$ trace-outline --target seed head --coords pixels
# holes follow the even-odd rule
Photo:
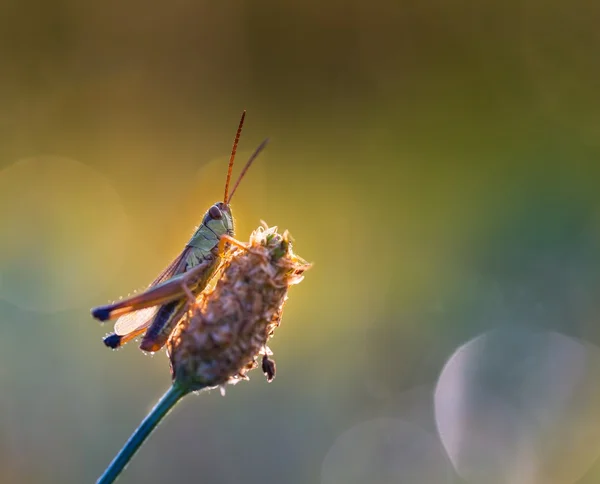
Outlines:
[[[178,324],[167,344],[173,380],[191,391],[207,387],[213,387],[247,379],[246,372],[257,367],[259,357],[270,353],[266,343],[280,323],[289,286],[301,282],[304,273],[311,265],[293,253],[291,239],[287,231],[280,235],[275,227],[268,228],[264,223],[252,233],[248,244],[237,243],[225,253],[222,275],[211,292],[205,293]],[[274,361],[272,365],[263,363],[263,368],[269,379],[274,377]]]

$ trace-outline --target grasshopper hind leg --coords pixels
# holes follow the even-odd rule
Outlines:
[[[119,335],[115,333],[112,333],[103,338],[103,343],[108,347],[112,349],[117,349],[146,331],[147,327],[144,327],[137,330],[131,332],[125,335]]]
[[[160,308],[156,316],[143,338],[140,347],[143,351],[152,352],[159,351],[165,344],[174,326],[179,320],[183,314],[183,310],[185,306],[186,298],[181,301],[175,301],[165,305]]]
[[[122,341],[123,337],[120,335],[115,334],[117,333],[113,333],[103,338],[103,342],[108,348],[116,349],[123,345]]]
[[[92,309],[91,313],[94,318],[99,320],[100,321],[105,321],[110,319],[111,317],[111,313],[110,309],[105,306],[103,306],[96,308]]]

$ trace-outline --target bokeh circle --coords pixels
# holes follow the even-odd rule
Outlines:
[[[322,468],[322,477],[321,484],[388,484],[392,483],[413,484],[449,484],[453,482],[454,473],[450,464],[438,439],[415,424],[400,419],[388,418],[379,418],[361,423],[343,433],[336,441],[325,457]]]
[[[600,349],[590,344],[553,332],[532,332],[521,329],[502,329],[483,334],[458,348],[448,361],[439,378],[434,397],[436,422],[443,445],[458,474],[469,483],[494,484],[498,483],[535,484],[572,484],[583,476],[600,454]]]
[[[45,155],[22,159],[0,171],[0,222],[3,228],[0,240],[0,279],[2,283],[1,298],[23,309],[42,312],[53,312],[85,306],[110,283],[121,268],[127,248],[128,236],[128,222],[122,203],[109,180],[85,164],[66,157]]]

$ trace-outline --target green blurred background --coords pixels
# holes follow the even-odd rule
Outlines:
[[[433,1],[161,2],[3,0],[0,11],[0,483],[92,483],[171,381],[165,354],[143,355],[133,343],[113,353],[100,342],[112,325],[101,326],[89,316],[89,309],[144,287],[181,250],[209,205],[221,199],[228,155],[241,110],[248,110],[238,156],[239,165],[267,135],[272,143],[251,169],[232,202],[239,238],[244,240],[262,219],[294,234],[298,254],[315,263],[302,284],[291,289],[282,325],[272,343],[279,375],[271,385],[256,371],[249,382],[228,388],[225,399],[216,391],[186,398],[140,451],[122,477],[122,482],[281,483],[298,484],[385,483],[438,484],[472,482],[448,460],[436,429],[432,394],[445,363],[459,346],[490,329],[513,327],[552,331],[600,345],[598,290],[600,286],[600,198],[596,187],[600,169],[600,6],[592,2],[453,2]],[[600,483],[600,438],[595,434],[572,443],[563,434],[600,425],[600,411],[582,414],[566,404],[559,423],[544,435],[559,450],[505,463],[513,475],[481,482],[548,483],[549,479],[518,474],[530,464],[542,470],[551,463],[567,470],[553,483]],[[565,401],[581,403],[592,392],[578,387],[565,393]],[[600,368],[585,358],[581,371],[599,374]],[[562,376],[550,367],[549,385],[559,384]],[[569,456],[590,454],[584,465]],[[395,444],[385,448],[388,430]]]

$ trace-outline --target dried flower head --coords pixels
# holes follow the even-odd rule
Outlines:
[[[258,366],[258,358],[262,355],[262,367],[269,381],[274,377],[275,365],[268,357],[270,353],[266,343],[280,323],[289,286],[301,282],[304,273],[311,265],[293,253],[291,239],[287,231],[280,235],[275,227],[269,228],[263,221],[263,225],[252,233],[248,245],[229,239],[231,245],[224,257],[223,272],[213,290],[197,300],[186,316],[180,321],[167,343],[173,381],[191,390],[212,387],[247,379],[246,372]]]

